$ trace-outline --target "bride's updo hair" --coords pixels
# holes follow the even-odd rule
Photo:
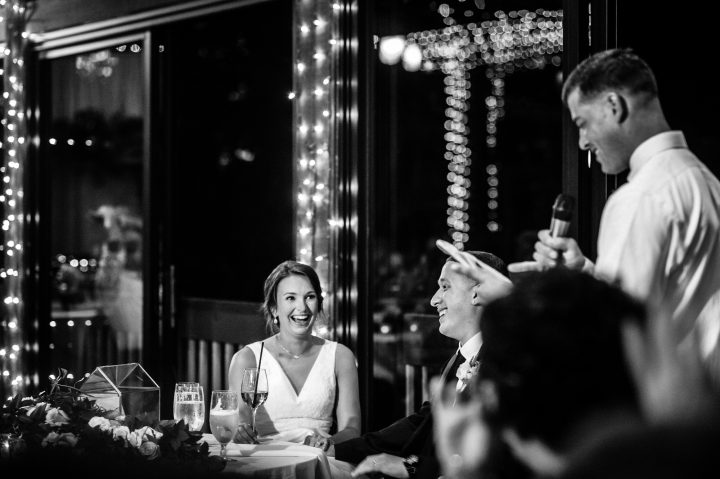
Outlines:
[[[273,334],[277,333],[279,329],[272,312],[273,310],[277,309],[277,289],[279,284],[283,279],[293,275],[303,276],[307,278],[317,296],[317,320],[324,322],[325,318],[323,307],[323,299],[321,286],[319,278],[316,272],[311,266],[292,260],[287,260],[275,267],[266,279],[264,285],[264,301],[261,310],[265,318],[268,330]]]

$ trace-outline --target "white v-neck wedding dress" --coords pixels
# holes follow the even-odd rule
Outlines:
[[[275,440],[302,443],[308,434],[318,433],[328,437],[333,421],[333,414],[337,385],[335,374],[335,358],[337,343],[326,339],[301,390],[297,393],[278,361],[266,348],[263,353],[261,368],[266,370],[269,394],[265,403],[258,408],[256,415],[256,427],[261,441]],[[261,342],[256,342],[247,346],[253,351],[257,363],[259,358]]]

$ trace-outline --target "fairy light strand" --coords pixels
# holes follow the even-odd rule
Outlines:
[[[334,168],[335,152],[331,140],[334,128],[334,81],[332,70],[336,52],[337,18],[341,11],[340,4],[316,0],[298,0],[295,4],[297,23],[295,27],[294,76],[294,88],[287,96],[294,104],[295,138],[294,142],[296,209],[296,256],[298,260],[314,267],[320,278],[328,315],[332,318],[332,257],[332,243],[337,222],[330,216],[334,190],[331,173]],[[321,325],[320,334],[329,334],[329,325]]]
[[[422,70],[427,71],[440,70],[445,76],[446,109],[445,132],[446,150],[444,156],[448,163],[448,194],[447,223],[453,243],[461,250],[469,239],[469,216],[470,176],[473,153],[469,145],[468,111],[470,107],[471,85],[469,71],[477,67],[483,66],[492,91],[484,100],[486,110],[485,145],[490,151],[497,146],[497,123],[504,115],[505,76],[519,70],[544,68],[549,62],[556,66],[560,65],[562,48],[562,10],[550,10],[495,12],[495,19],[464,25],[458,24],[451,16],[452,11],[445,3],[437,9],[443,17],[444,28],[410,33],[404,38],[386,37],[392,43],[391,54],[383,58],[384,50],[382,41],[380,47],[381,60],[388,64],[397,63],[402,56],[404,67],[410,71]],[[500,204],[498,166],[489,162],[485,167],[487,187],[487,230],[493,233],[502,230],[497,211]],[[417,64],[409,59],[416,58]],[[419,48],[421,55],[416,56]]]
[[[6,31],[6,43],[3,53],[3,96],[2,100],[4,136],[1,148],[3,153],[2,178],[2,191],[0,195],[0,207],[3,217],[0,250],[3,259],[0,269],[0,279],[2,286],[2,341],[0,345],[0,370],[2,377],[0,384],[0,395],[3,399],[24,392],[25,386],[30,383],[30,377],[23,369],[24,361],[28,348],[23,329],[23,299],[22,286],[24,271],[23,227],[25,216],[23,205],[23,177],[27,154],[28,139],[27,134],[26,101],[24,88],[25,76],[24,60],[28,39],[26,29],[28,14],[24,2],[17,0],[0,0],[0,7],[5,8],[3,17]]]

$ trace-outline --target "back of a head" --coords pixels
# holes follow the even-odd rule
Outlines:
[[[657,98],[658,90],[654,74],[648,64],[630,49],[610,49],[595,54],[582,61],[570,74],[563,84],[562,93],[562,100],[567,106],[568,96],[577,88],[582,98],[586,99],[608,90],[623,90],[635,95],[645,95],[648,99]]]
[[[637,410],[637,392],[624,358],[620,324],[626,320],[644,322],[644,307],[619,289],[584,273],[558,268],[549,271],[527,275],[517,282],[511,294],[487,305],[481,325],[483,347],[481,355],[480,377],[493,385],[497,395],[497,407],[488,412],[490,420],[501,427],[511,427],[522,437],[540,439],[556,451],[564,451],[570,435],[582,421],[606,411],[630,410],[634,414]]]

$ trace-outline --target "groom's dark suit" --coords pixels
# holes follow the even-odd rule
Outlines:
[[[335,445],[335,457],[340,460],[357,464],[370,455],[384,453],[402,457],[417,455],[420,460],[416,468],[415,479],[422,479],[429,478],[436,479],[441,474],[435,450],[433,431],[431,403],[426,401],[416,413],[399,420],[387,427],[378,431],[368,433],[360,437],[339,443]],[[445,384],[455,383],[457,369],[465,360],[459,351],[446,363],[441,376]]]

